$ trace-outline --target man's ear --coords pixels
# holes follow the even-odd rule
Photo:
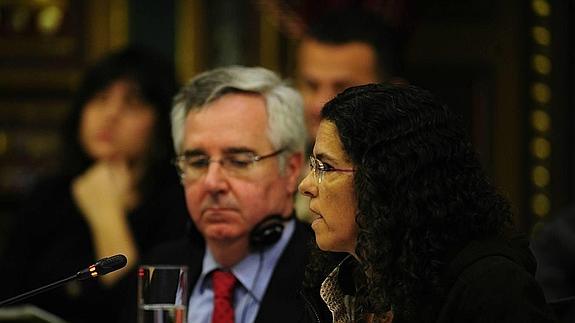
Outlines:
[[[287,190],[291,193],[289,194],[294,194],[297,190],[299,176],[301,175],[301,171],[303,166],[304,158],[302,152],[297,152],[291,154],[286,160],[285,174],[287,181],[286,180]]]

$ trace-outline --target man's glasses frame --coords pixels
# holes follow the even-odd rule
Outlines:
[[[174,158],[173,163],[176,167],[181,179],[196,180],[206,173],[207,173],[210,163],[219,163],[223,169],[227,171],[230,176],[238,176],[242,175],[251,169],[253,165],[260,161],[276,156],[284,152],[285,148],[283,148],[266,155],[259,155],[253,152],[241,152],[231,153],[219,159],[212,159],[211,157],[203,155],[193,155],[186,153],[179,155]]]

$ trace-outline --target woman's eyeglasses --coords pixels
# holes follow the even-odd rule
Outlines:
[[[320,160],[313,156],[310,156],[310,167],[311,171],[315,178],[318,184],[321,183],[325,173],[328,172],[353,172],[356,170],[352,169],[341,169],[335,168],[328,164],[324,163]]]

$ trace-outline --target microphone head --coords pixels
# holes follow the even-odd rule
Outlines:
[[[108,273],[122,268],[126,266],[127,262],[127,258],[123,255],[122,254],[118,254],[101,260],[96,263],[97,268],[99,275],[104,275]]]
[[[122,268],[127,265],[127,258],[123,255],[120,254],[105,258],[98,261],[94,264],[85,269],[80,271],[76,275],[77,280],[83,280],[100,276],[104,275]]]

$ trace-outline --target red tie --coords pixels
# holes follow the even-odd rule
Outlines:
[[[215,270],[212,274],[212,281],[214,293],[214,306],[212,316],[212,323],[234,323],[233,293],[234,287],[236,283],[237,279],[232,273],[219,270]]]

